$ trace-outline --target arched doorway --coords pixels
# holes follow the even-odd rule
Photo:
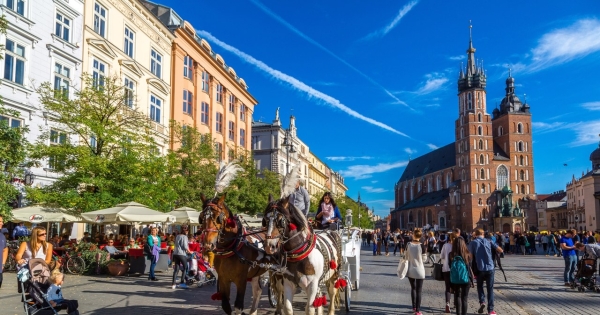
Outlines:
[[[515,233],[520,232],[521,232],[521,224],[517,223],[516,225],[515,223],[514,231]]]
[[[503,233],[507,233],[511,232],[511,228],[510,224],[506,223],[504,225],[503,223],[502,229]]]

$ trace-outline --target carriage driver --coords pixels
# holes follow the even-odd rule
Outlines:
[[[310,207],[310,196],[308,192],[304,187],[304,183],[302,179],[298,179],[295,185],[295,191],[291,194],[290,198],[290,202],[299,210],[307,217]]]

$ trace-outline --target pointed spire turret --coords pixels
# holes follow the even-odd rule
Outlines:
[[[463,67],[462,62],[458,83],[458,88],[459,92],[474,88],[478,88],[485,89],[486,84],[486,80],[485,71],[483,67],[483,62],[475,58],[475,52],[476,50],[473,46],[472,29],[472,25],[470,20],[469,22],[469,46],[466,51],[467,55],[467,63],[466,67]]]
[[[472,25],[470,20],[469,31],[470,35],[469,42],[469,47],[466,52],[467,52],[467,76],[470,76],[475,74],[476,70],[476,64],[475,55],[474,55],[476,50],[473,46],[472,35]]]

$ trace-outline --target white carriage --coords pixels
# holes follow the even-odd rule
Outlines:
[[[345,219],[345,228],[339,231],[341,233],[342,245],[342,260],[341,275],[347,282],[347,286],[344,290],[344,304],[346,311],[350,312],[351,294],[351,290],[359,290],[360,276],[360,257],[361,245],[360,230],[356,228],[352,228],[352,214],[350,209],[348,209]]]

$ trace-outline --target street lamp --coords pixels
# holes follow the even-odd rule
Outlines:
[[[286,128],[285,133],[284,140],[282,146],[286,147],[286,155],[287,153],[286,160],[286,175],[289,174],[289,154],[292,153],[296,153],[297,151],[296,152],[292,139],[291,141],[290,130]]]

